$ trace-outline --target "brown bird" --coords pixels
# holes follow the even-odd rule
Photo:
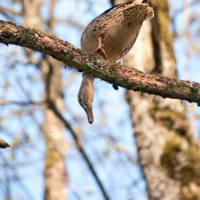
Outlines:
[[[92,109],[93,97],[93,85],[94,77],[90,75],[83,73],[83,77],[80,89],[78,95],[78,101],[79,103],[83,108],[87,114],[88,118],[88,122],[91,124],[93,123],[93,113]]]
[[[95,53],[101,55],[105,59],[112,60],[114,61],[119,60],[120,65],[123,57],[125,55],[130,51],[136,40],[144,20],[148,20],[154,17],[154,12],[152,7],[149,7],[147,0],[142,1],[142,3],[136,3],[135,0],[130,0],[128,1],[117,5],[107,10],[89,23],[89,24],[84,30],[82,34],[81,41],[81,48],[86,51]],[[93,100],[93,83],[94,79],[91,75],[87,75],[83,73],[83,80],[79,91],[78,98],[80,104],[85,110],[88,116],[89,123],[93,122],[92,104]],[[86,107],[91,108],[86,110]]]

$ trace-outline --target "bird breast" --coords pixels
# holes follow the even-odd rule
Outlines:
[[[115,11],[110,12],[110,14],[105,13],[96,18],[87,26],[83,32],[81,39],[81,48],[89,52],[92,52],[96,50],[98,46],[98,37],[102,37],[103,50],[105,50],[107,58],[108,59],[115,61],[120,58],[120,54],[124,51],[124,56],[131,49],[135,42],[139,33],[140,29],[150,7],[146,4],[133,4],[130,6],[124,7]]]

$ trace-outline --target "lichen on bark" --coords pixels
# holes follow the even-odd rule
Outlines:
[[[161,165],[166,169],[169,176],[174,179],[180,181],[181,185],[181,192],[182,198],[180,199],[189,199],[198,200],[200,197],[200,160],[199,147],[198,145],[194,143],[192,144],[187,142],[184,137],[178,136],[176,135],[174,136],[168,140],[166,142],[163,153],[160,160],[161,161]]]

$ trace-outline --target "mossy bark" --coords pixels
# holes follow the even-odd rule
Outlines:
[[[200,167],[200,157],[198,147],[192,134],[190,124],[186,116],[185,108],[181,101],[165,99],[158,97],[130,91],[126,91],[126,98],[129,105],[135,139],[138,150],[139,158],[146,181],[146,187],[150,200],[160,200],[199,199],[200,193],[200,175],[199,171]],[[152,20],[144,23],[138,38],[134,47],[124,59],[124,65],[132,66],[147,73],[153,73],[159,76],[164,76],[170,78],[177,78],[176,65],[173,48],[173,38],[169,30],[168,4],[167,0],[153,0],[149,2],[154,8],[155,16]]]
[[[168,45],[161,40],[159,43],[157,41],[157,48],[153,49],[157,58],[153,59],[148,58],[148,65],[152,65],[151,61],[155,64],[153,72],[159,75],[165,76],[164,78],[149,74],[146,74],[133,68],[120,65],[114,62],[104,60],[99,56],[95,54],[86,52],[73,46],[70,43],[60,40],[54,36],[45,34],[35,29],[28,29],[14,25],[16,24],[5,22],[0,19],[0,43],[3,43],[7,45],[12,44],[19,45],[23,47],[27,47],[34,51],[45,53],[69,66],[71,66],[81,70],[88,74],[113,84],[135,91],[141,91],[145,93],[158,95],[167,98],[186,100],[190,102],[197,102],[200,106],[200,84],[188,81],[183,81],[175,79],[176,75],[176,69],[173,67],[175,62],[171,57],[168,51]],[[163,62],[165,61],[166,67],[162,68]],[[145,52],[149,49],[141,49]],[[129,66],[133,66],[131,62]],[[162,53],[167,51],[167,54]],[[171,79],[165,77],[172,77]],[[153,37],[155,41],[157,40]]]

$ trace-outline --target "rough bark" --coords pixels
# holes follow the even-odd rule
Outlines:
[[[195,141],[191,132],[191,128],[188,120],[186,117],[184,105],[178,100],[163,99],[140,93],[135,93],[132,91],[126,91],[126,98],[129,105],[134,134],[138,151],[139,159],[146,182],[146,187],[150,200],[159,200],[200,199],[200,164],[199,148]],[[124,64],[134,67],[147,73],[154,73],[158,76],[165,76],[169,78],[174,78],[177,76],[176,71],[176,64],[173,52],[173,41],[169,31],[168,6],[167,0],[162,1],[156,0],[152,2],[155,12],[154,20],[144,23],[135,45],[128,55],[124,59]]]
[[[158,95],[165,98],[169,98],[185,100],[192,102],[200,103],[200,84],[192,82],[178,80],[171,76],[171,78],[166,78],[158,77],[154,75],[146,74],[133,68],[119,65],[119,64],[107,61],[105,61],[97,55],[89,53],[75,47],[69,43],[58,39],[54,36],[49,36],[35,29],[26,29],[22,27],[16,26],[15,24],[6,22],[0,20],[0,43],[9,44],[13,44],[32,49],[34,51],[42,52],[47,54],[69,66],[71,66],[84,71],[84,72],[92,75],[113,84],[132,90],[137,91],[141,91],[145,93]],[[162,75],[166,76],[169,74],[173,74],[173,69],[171,69],[171,65],[173,65],[174,61],[170,61],[171,54],[167,55],[161,53],[167,65],[166,73],[163,72]],[[168,48],[167,44],[166,46],[162,45],[163,50]],[[154,67],[163,67],[158,61],[158,66]],[[160,59],[157,55],[156,61]]]
[[[62,122],[57,117],[48,106],[48,103],[44,110],[44,117],[43,136],[45,140],[46,144],[46,154],[44,159],[45,163],[44,172],[44,181],[45,185],[44,198],[46,200],[67,200],[67,190],[66,185],[67,175],[66,171],[64,155],[66,155],[66,146],[64,138],[64,126]],[[45,93],[46,99],[52,99],[62,113],[62,109],[63,101],[61,96],[58,96],[58,91],[61,91],[61,75],[59,66],[58,62],[49,56],[48,55],[44,55],[41,61],[41,69],[43,73],[45,89]],[[37,0],[23,0],[23,10],[22,14],[24,21],[25,27],[29,27],[40,28],[42,27],[39,11],[41,3]],[[27,56],[31,57],[31,52],[27,51]],[[51,7],[55,6],[54,5],[55,1],[52,1]],[[51,19],[53,15],[51,12],[51,17],[49,21],[53,23]],[[25,37],[27,42],[31,42]],[[53,31],[51,26],[49,30]]]

